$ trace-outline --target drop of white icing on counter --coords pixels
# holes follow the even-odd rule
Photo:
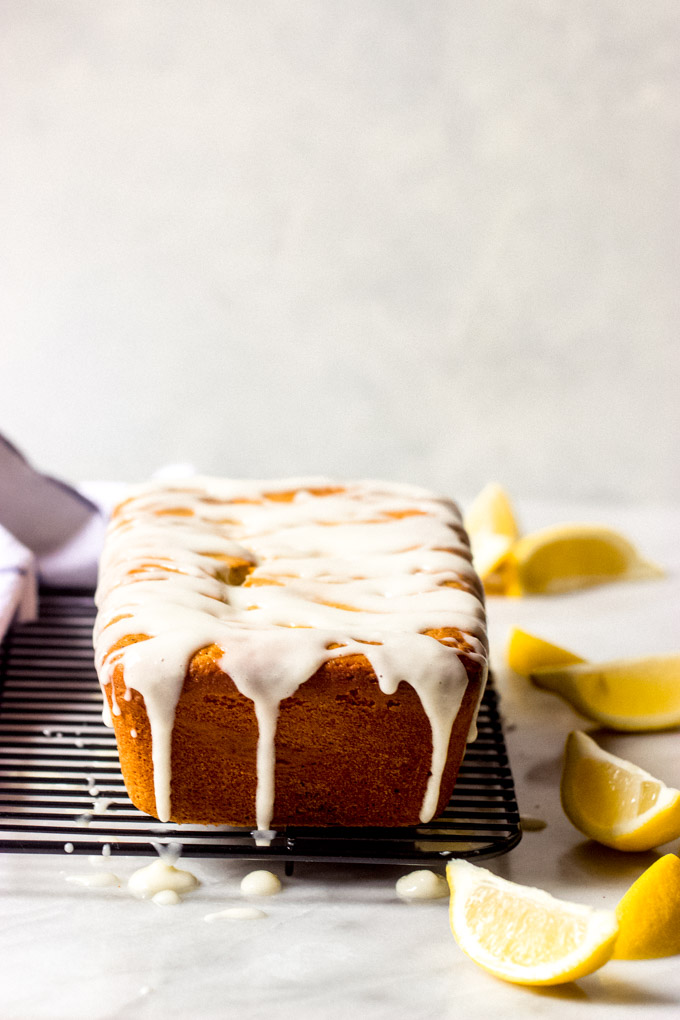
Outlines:
[[[432,900],[449,896],[449,885],[444,877],[429,870],[416,870],[398,879],[395,886],[397,895],[406,900]]]
[[[136,897],[140,899],[155,898],[159,893],[169,891],[177,895],[188,893],[198,887],[200,883],[194,875],[187,871],[178,869],[159,859],[133,873],[128,880],[128,890]]]
[[[225,919],[238,920],[251,920],[264,918],[268,915],[263,911],[257,908],[251,907],[234,907],[205,915],[204,920],[209,923]]]
[[[157,905],[162,906],[175,906],[181,902],[181,898],[175,890],[171,889],[162,889],[151,897],[152,901]]]
[[[241,894],[245,896],[269,896],[274,895],[280,892],[282,887],[280,879],[274,873],[264,870],[256,870],[246,875],[241,881],[240,886]]]
[[[65,880],[70,883],[82,885],[88,887],[105,887],[120,884],[120,880],[115,874],[108,872],[93,872],[95,873],[69,876]]]
[[[530,832],[536,832],[541,831],[547,827],[547,823],[545,820],[535,816],[527,815],[520,815],[520,823],[523,831]]]

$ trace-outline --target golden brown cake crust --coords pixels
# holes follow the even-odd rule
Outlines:
[[[327,662],[280,706],[276,737],[276,806],[272,827],[290,824],[313,826],[409,826],[417,823],[428,774],[432,744],[430,724],[415,690],[402,681],[394,695],[384,695],[366,658],[355,654]],[[192,658],[178,703],[172,742],[172,820],[178,823],[217,824],[255,827],[256,761],[258,729],[253,702],[243,696],[218,665],[222,650],[214,646],[202,650]],[[151,734],[143,697],[136,691],[128,701],[121,666],[114,673],[115,695],[121,714],[112,716],[123,774],[132,803],[147,814],[156,815],[151,756]],[[464,657],[469,680],[451,735],[436,813],[443,811],[454,787],[483,680],[480,664]]]

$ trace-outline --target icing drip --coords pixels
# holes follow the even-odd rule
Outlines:
[[[427,822],[435,812],[452,727],[466,689],[467,674],[459,655],[463,653],[486,668],[486,633],[481,587],[474,572],[459,512],[453,503],[411,486],[354,481],[340,486],[322,478],[264,482],[193,478],[173,484],[140,486],[113,518],[101,564],[95,643],[98,672],[103,689],[108,690],[114,716],[121,713],[113,695],[113,670],[122,664],[128,699],[135,690],[143,696],[151,730],[156,809],[161,822],[171,817],[171,742],[175,713],[190,659],[199,650],[215,644],[221,649],[220,666],[244,696],[253,702],[258,725],[256,815],[258,830],[269,830],[274,804],[275,738],[280,701],[291,696],[327,659],[361,653],[370,662],[382,691],[390,696],[404,680],[416,690],[432,727],[432,763],[420,819]],[[132,635],[145,639],[117,646]]]

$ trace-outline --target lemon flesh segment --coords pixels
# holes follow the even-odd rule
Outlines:
[[[487,533],[505,536],[513,541],[519,537],[519,530],[509,496],[502,486],[496,483],[489,483],[481,491],[470,506],[464,517],[465,527],[469,535],[480,533]]]
[[[507,647],[507,661],[511,669],[521,675],[528,677],[532,671],[548,666],[553,666],[586,662],[583,658],[567,650],[517,628],[513,628],[510,634]]]
[[[612,958],[629,960],[659,958],[680,954],[680,858],[672,853],[660,858],[653,864],[634,882],[617,906],[616,912],[619,923],[619,933]]]
[[[591,839],[615,849],[626,851],[646,851],[680,836],[680,791],[669,787],[634,764],[604,751],[585,733],[574,731],[567,738],[560,790],[563,809],[574,826]]]
[[[605,526],[585,524],[568,524],[555,526],[525,535],[514,544],[508,556],[508,562],[512,569],[512,586],[509,594],[516,595],[561,593],[619,580],[632,580],[663,576],[663,571],[658,567],[645,561],[630,542],[621,534]]]
[[[614,912],[559,900],[542,890],[524,886],[499,878],[487,870],[462,860],[447,864],[447,876],[451,892],[450,921],[453,934],[461,949],[478,964],[497,977],[514,983],[532,985],[550,985],[572,981],[596,970],[611,957],[618,930],[618,923]]]
[[[615,730],[626,731],[647,731],[669,729],[680,725],[680,654],[672,654],[597,663],[586,663],[540,668],[531,671],[530,678],[537,686],[560,695],[582,714],[594,721]]]

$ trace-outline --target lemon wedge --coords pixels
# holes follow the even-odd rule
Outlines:
[[[615,849],[626,851],[646,851],[680,836],[680,790],[671,788],[634,764],[604,751],[594,740],[581,731],[573,731],[567,738],[561,784],[561,800],[565,813],[574,826],[591,839]]]
[[[496,578],[495,573],[502,565],[513,545],[519,536],[519,530],[509,496],[503,487],[496,483],[489,483],[478,495],[470,506],[464,518],[464,523],[469,536],[475,568],[488,593],[495,594],[504,594],[505,581],[500,577]]]
[[[645,871],[633,884],[618,904],[616,912],[620,928],[613,955],[617,959],[652,959],[680,954],[680,858],[672,853],[660,858]]]
[[[447,864],[447,876],[451,892],[449,921],[459,947],[478,964],[497,977],[514,983],[534,985],[550,985],[572,981],[596,970],[611,957],[619,927],[614,912],[559,900],[542,890],[524,886],[499,878],[489,871],[464,861],[455,861]]]
[[[511,669],[520,675],[528,677],[531,672],[542,667],[581,663],[586,660],[567,650],[517,628],[513,628],[510,634],[507,647],[507,661]]]
[[[496,584],[501,590],[497,591],[489,589],[488,583],[502,565],[513,545],[513,540],[507,536],[488,532],[470,533],[470,542],[474,567],[489,594],[504,593],[504,581],[499,577]]]
[[[464,517],[465,528],[470,535],[487,533],[505,536],[513,541],[519,537],[519,530],[509,496],[503,487],[496,483],[489,483],[481,491],[469,507]]]
[[[504,565],[506,593],[513,596],[561,593],[619,580],[632,580],[663,576],[663,570],[642,559],[633,545],[621,534],[605,526],[586,524],[562,524],[528,534],[516,541],[508,553]]]
[[[530,678],[537,686],[561,695],[586,717],[612,729],[624,731],[644,731],[668,729],[680,725],[680,653],[597,663],[580,663],[570,665],[541,667],[531,671]]]

